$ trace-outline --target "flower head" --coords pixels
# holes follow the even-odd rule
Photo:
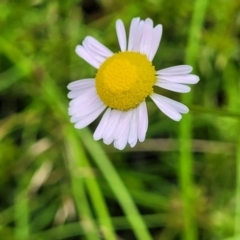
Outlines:
[[[87,62],[98,70],[97,71],[95,78],[84,79],[73,82],[68,85],[69,92],[68,96],[71,100],[69,106],[69,114],[71,117],[71,122],[75,123],[75,127],[79,129],[87,126],[91,123],[105,110],[102,118],[94,133],[94,140],[103,139],[105,144],[110,144],[113,142],[115,147],[122,150],[128,143],[132,147],[136,146],[137,141],[144,142],[148,126],[148,116],[145,98],[149,96],[155,103],[161,111],[173,120],[178,121],[182,118],[181,114],[189,112],[185,105],[161,95],[154,93],[153,87],[155,86],[176,92],[185,93],[190,91],[190,87],[184,84],[196,84],[199,80],[198,76],[191,74],[192,67],[187,65],[182,65],[168,68],[156,71],[152,64],[152,60],[156,54],[162,35],[162,25],[153,26],[153,21],[149,18],[145,20],[140,20],[140,18],[134,18],[131,23],[130,27],[129,36],[127,41],[125,29],[122,20],[117,20],[116,25],[116,30],[121,52],[115,54],[95,39],[89,36],[84,39],[82,45],[76,46],[76,53]]]

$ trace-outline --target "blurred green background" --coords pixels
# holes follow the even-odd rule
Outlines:
[[[240,240],[240,91],[239,87],[240,47],[240,2],[235,0],[192,0],[144,0],[61,0],[0,0],[0,7],[0,240],[31,240],[80,239],[95,240],[99,239],[116,240]],[[67,114],[68,99],[66,86],[72,81],[87,77],[94,77],[95,70],[75,54],[74,50],[76,45],[81,43],[85,36],[91,35],[114,51],[119,51],[115,30],[115,21],[121,17],[128,30],[132,17],[152,18],[155,24],[163,24],[163,35],[160,47],[153,62],[157,69],[188,63],[194,67],[194,73],[200,76],[201,81],[193,87],[191,93],[183,95],[162,90],[162,94],[187,104],[191,112],[184,116],[181,122],[175,122],[163,115],[151,101],[148,102],[149,124],[146,141],[138,144],[134,149],[128,148],[121,152],[102,143],[93,141],[92,134],[99,120],[82,130],[74,129]]]

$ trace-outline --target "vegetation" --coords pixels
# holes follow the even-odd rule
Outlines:
[[[110,1],[68,0],[64,1],[56,0],[0,0],[0,7],[0,156],[0,240],[38,240],[77,239],[96,240],[100,239],[113,240],[236,240],[240,239],[240,97],[240,47],[240,2],[233,0],[194,0],[171,1],[157,0],[121,0]],[[192,88],[191,93],[183,95],[162,90],[162,94],[183,102],[189,106],[191,112],[183,117],[182,122],[175,122],[163,115],[151,101],[148,102],[149,126],[146,141],[134,147],[120,151],[93,140],[92,134],[99,121],[82,130],[76,130],[70,122],[67,113],[68,102],[66,86],[73,80],[94,76],[95,70],[75,54],[74,49],[88,35],[93,36],[113,51],[119,51],[115,30],[115,21],[121,17],[128,29],[132,17],[152,18],[155,24],[161,23],[163,27],[163,36],[154,63],[157,69],[188,63],[194,67],[194,73],[200,76],[200,82]]]

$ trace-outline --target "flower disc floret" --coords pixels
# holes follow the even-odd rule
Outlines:
[[[153,93],[153,87],[156,81],[155,69],[151,62],[148,60],[146,55],[136,52],[130,52],[126,51],[126,52],[117,53],[107,59],[103,62],[98,71],[96,75],[96,87],[97,93],[106,106],[115,109],[122,110],[126,110],[134,108],[140,104],[145,98]]]

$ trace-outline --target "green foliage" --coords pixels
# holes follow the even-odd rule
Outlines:
[[[238,240],[240,233],[240,143],[239,130],[240,126],[239,97],[240,64],[239,53],[239,16],[240,2],[233,0],[194,1],[134,0],[123,1],[37,0],[0,0],[0,7],[0,155],[0,240],[7,240],[103,239],[146,240],[210,240]],[[153,18],[155,24],[163,23],[163,35],[160,47],[154,60],[156,69],[187,63],[194,66],[194,73],[200,76],[201,81],[193,88],[191,93],[184,96],[162,90],[164,94],[174,99],[184,101],[190,108],[190,113],[184,117],[180,123],[170,120],[160,112],[153,103],[148,102],[149,126],[146,140],[135,147],[119,151],[100,142],[94,142],[91,135],[98,123],[96,122],[81,131],[74,129],[67,114],[67,84],[75,80],[94,76],[95,70],[75,54],[74,49],[87,35],[91,35],[114,51],[119,51],[114,27],[116,19],[122,18],[128,30],[131,19],[136,16]]]

